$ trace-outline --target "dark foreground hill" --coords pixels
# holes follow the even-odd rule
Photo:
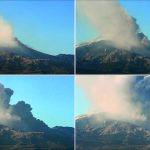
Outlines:
[[[28,132],[16,130],[10,128],[2,125],[0,125],[0,150],[41,150],[73,150],[73,128],[65,127],[59,127],[51,128],[51,131],[46,133],[44,132]]]
[[[145,129],[141,127],[125,122],[117,121],[110,119],[105,119],[105,118],[103,114],[95,114],[97,115],[92,115],[90,116],[86,115],[81,117],[76,120],[77,146],[77,150],[127,150],[149,150],[150,148],[150,130]]]
[[[16,39],[17,46],[15,47],[0,47],[0,73],[3,74],[73,74],[74,72],[74,64],[73,66],[74,61],[74,57],[73,55],[69,55],[61,54],[56,56],[45,54],[41,52],[39,52],[23,44],[19,41]]]
[[[104,40],[97,41],[80,45],[76,48],[77,72],[79,74],[135,74],[150,73],[150,41],[146,38],[144,34],[140,33],[138,35],[141,42],[141,46],[140,48],[134,47],[130,50],[122,49],[115,48],[114,44],[110,41]]]

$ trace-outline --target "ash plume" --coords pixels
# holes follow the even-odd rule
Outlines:
[[[78,9],[77,13],[79,13],[91,21],[95,26],[99,32],[100,36],[101,34],[101,39],[113,41],[116,47],[117,48],[129,50],[133,47],[140,47],[140,42],[138,37],[137,34],[140,30],[138,25],[137,24],[135,19],[127,14],[127,13],[122,7],[118,0],[114,1],[110,1],[98,0],[96,1],[90,0],[88,1],[77,1],[77,5]]]
[[[9,104],[11,95],[13,94],[13,91],[11,89],[5,88],[4,87],[1,83],[0,85],[0,124],[1,124],[5,125],[10,126],[14,123],[16,123],[20,121],[20,117],[16,115],[13,114],[11,105]]]
[[[77,85],[78,87],[83,89],[87,97],[87,100],[89,100],[91,104],[91,109],[88,113],[105,113],[111,118],[117,120],[125,121],[134,123],[139,122],[143,122],[147,120],[147,117],[143,110],[143,105],[139,97],[135,96],[134,90],[133,89],[133,85],[135,81],[135,78],[131,76],[121,76],[117,75],[115,76],[85,76],[81,76],[77,77]]]
[[[32,113],[32,109],[30,105],[25,103],[24,101],[18,101],[17,104],[11,105],[10,103],[11,97],[13,94],[13,90],[9,89],[10,88],[5,88],[1,83],[0,85],[0,124],[4,125],[17,130],[28,131],[33,131],[46,132],[50,130],[50,129],[44,122],[40,120],[35,118]]]

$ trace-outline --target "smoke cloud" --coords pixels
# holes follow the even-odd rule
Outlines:
[[[91,104],[91,112],[88,113],[105,113],[111,118],[117,120],[132,122],[141,122],[146,121],[147,117],[143,112],[143,106],[137,96],[135,99],[135,93],[131,91],[133,86],[132,86],[135,81],[135,78],[131,76],[121,76],[115,75],[117,76],[78,76],[77,79],[77,86],[83,89],[86,94],[87,97]]]
[[[7,89],[6,87],[6,90],[2,84],[0,84],[0,124],[6,125],[10,126],[12,123],[17,122],[20,120],[20,117],[17,116],[12,114],[12,110],[10,105],[9,105],[11,94],[12,96],[13,92],[11,89]]]
[[[139,40],[137,36],[137,34],[139,31],[139,27],[136,23],[136,20],[128,15],[124,9],[121,6],[119,2],[120,1],[102,1],[104,0],[96,1],[91,0],[87,1],[77,1],[79,13],[87,17],[96,27],[102,36],[102,39],[109,40],[113,41],[116,47],[118,48],[130,50],[133,47],[139,47]]]
[[[24,101],[19,101],[17,104],[13,105],[10,104],[10,99],[13,94],[13,90],[12,90],[8,88],[4,88],[4,87],[1,83],[0,86],[0,124],[4,125],[17,130],[30,131],[35,131],[46,132],[50,130],[50,129],[44,122],[40,120],[35,118],[32,114],[32,109],[30,105],[25,103]]]
[[[15,47],[17,44],[14,39],[13,35],[13,31],[11,25],[5,21],[4,20],[4,19],[0,17],[0,47]]]

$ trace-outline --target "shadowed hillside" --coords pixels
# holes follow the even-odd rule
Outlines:
[[[17,46],[15,47],[0,47],[0,73],[3,74],[73,74],[74,72],[74,56],[72,55],[61,54],[56,56],[54,56],[42,53],[32,49],[23,44],[18,40],[16,39]]]

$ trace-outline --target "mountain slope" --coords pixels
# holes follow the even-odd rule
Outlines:
[[[105,119],[105,117],[101,114],[95,114],[97,115],[85,116],[81,117],[76,120],[76,124],[77,142],[77,150],[121,150],[143,150],[141,149],[149,150],[150,146],[150,130],[145,129],[141,127],[125,122],[117,121],[110,119]]]
[[[73,55],[68,55],[62,54],[55,56],[50,55],[39,52],[30,48],[22,43],[18,40],[16,38],[17,47],[0,47],[0,73],[3,74],[24,74],[28,73],[27,74],[33,73],[31,74],[42,74],[46,73],[59,74],[64,74],[68,73],[69,74],[73,74],[74,70],[73,66],[73,62],[74,58]]]
[[[62,127],[52,128],[52,132],[46,132],[48,133],[42,132],[26,132],[12,129],[2,125],[0,125],[0,149],[3,150],[18,150],[23,149],[21,150],[27,149],[38,150],[36,149],[54,150],[60,150],[58,149],[65,150],[73,150],[73,128],[66,128]],[[64,130],[64,132],[60,132],[60,130]]]
[[[17,39],[15,39],[16,45],[18,46],[14,47],[0,47],[0,51],[7,54],[8,53],[14,54],[17,55],[26,57],[30,58],[41,59],[49,59],[54,57],[51,55],[45,54],[41,52],[39,52],[31,48],[30,48],[22,43]]]
[[[139,48],[134,47],[130,50],[122,49],[115,48],[114,44],[110,41],[102,40],[87,43],[77,46],[76,50],[77,68],[77,73],[80,74],[100,74],[98,73],[107,74],[105,73],[114,74],[123,74],[134,73],[132,74],[139,73],[137,74],[146,73],[150,73],[150,41],[145,39],[147,37],[141,33],[138,34],[139,38],[141,41],[141,47]]]

